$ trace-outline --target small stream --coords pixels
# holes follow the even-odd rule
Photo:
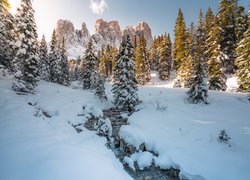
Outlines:
[[[103,117],[104,119],[109,118],[112,126],[112,136],[107,138],[108,141],[107,146],[109,148],[113,151],[115,155],[120,161],[123,165],[125,170],[133,179],[138,180],[179,180],[179,169],[169,168],[171,169],[159,169],[161,168],[155,166],[154,164],[149,167],[144,169],[145,170],[140,170],[137,164],[135,162],[135,170],[130,168],[128,165],[123,162],[123,160],[125,156],[129,156],[136,152],[136,148],[124,142],[124,140],[120,139],[119,135],[119,131],[122,125],[128,125],[128,119],[122,116],[120,111],[116,109],[112,109],[104,110],[103,111]],[[94,125],[96,120],[92,119],[89,119],[84,125],[88,130],[95,131],[95,125]],[[146,151],[146,149],[144,145],[141,149],[141,151]]]

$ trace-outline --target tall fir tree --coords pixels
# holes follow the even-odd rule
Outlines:
[[[211,32],[213,27],[214,27],[214,25],[218,26],[218,25],[214,23],[215,19],[215,17],[211,8],[209,7],[206,13],[205,18],[204,24],[205,38],[206,44],[205,42],[205,47],[206,51],[204,52],[205,58],[205,67],[206,71],[208,69],[207,64],[208,59],[211,57],[210,51],[207,50],[211,48],[212,45],[213,47],[213,42],[208,41],[208,38],[209,40],[211,34],[209,33]],[[217,35],[219,35],[218,33]]]
[[[6,22],[8,17],[7,18],[8,10],[9,6],[8,1],[5,1],[1,0],[0,3],[0,65],[6,68],[8,68],[10,65],[10,60],[8,58],[8,54],[9,44],[7,34],[8,36],[8,30],[6,26]]]
[[[13,62],[12,64],[12,62],[16,54],[17,48],[16,50],[15,43],[15,28],[16,30],[15,23],[16,25],[14,16],[9,12],[6,12],[6,13],[4,21],[6,33],[7,43],[8,41],[6,52],[7,68],[11,71],[9,72],[14,72]]]
[[[206,41],[205,32],[203,18],[203,14],[201,10],[200,9],[198,24],[197,22],[197,26],[195,34],[195,50],[194,55],[195,61],[199,61],[200,62],[203,67],[205,63],[205,58],[204,54],[205,50],[205,39]],[[205,72],[204,73],[205,75]]]
[[[174,38],[173,51],[173,56],[174,64],[173,64],[175,71],[176,69],[177,73],[181,65],[186,58],[187,52],[187,38],[186,27],[182,11],[183,10],[179,9],[178,15],[175,26],[174,32],[175,40]]]
[[[135,51],[135,55],[136,73],[136,77],[139,84],[143,85],[145,84],[151,79],[150,74],[150,64],[147,52],[146,44],[146,40],[143,33],[142,32],[141,38],[140,36],[139,43]]]
[[[50,47],[49,57],[50,77],[50,81],[54,83],[58,83],[59,82],[60,70],[59,62],[61,57],[60,58],[60,53],[58,45],[59,43],[57,39],[56,31],[54,30],[53,30],[51,42]]]
[[[189,103],[195,103],[193,104],[202,103],[207,104],[208,102],[207,103],[208,92],[207,85],[204,79],[204,76],[201,62],[197,62],[196,66],[195,67],[195,71],[193,80],[190,89],[187,93],[188,94],[188,98],[187,99]]]
[[[103,77],[99,74],[97,76],[97,81],[95,91],[95,95],[102,101],[107,100],[107,97],[105,91],[105,78]]]
[[[242,6],[238,6],[237,5],[235,22],[236,26],[235,33],[236,33],[237,43],[239,43],[242,39],[246,30],[247,30],[248,26],[248,18],[246,13],[245,12],[245,8]]]
[[[165,35],[161,44],[159,48],[159,68],[158,66],[159,72],[159,78],[162,80],[168,80],[170,77],[170,73],[172,60],[171,51],[171,43],[168,36],[166,35]]]
[[[250,88],[250,18],[248,21],[248,28],[246,32],[244,34],[243,38],[239,43],[237,49],[237,56],[235,64],[236,64],[237,68],[237,73],[239,88],[240,91],[248,91]]]
[[[155,71],[158,70],[159,56],[159,47],[161,43],[159,43],[159,36],[157,37],[155,37],[152,45],[149,50],[149,57],[150,65],[151,69]]]
[[[65,40],[63,36],[59,51],[60,55],[60,58],[58,62],[59,69],[58,76],[59,74],[58,81],[59,79],[58,84],[60,84],[66,86],[68,86],[70,84],[69,79],[69,70],[68,59],[66,53],[65,44]]]
[[[97,76],[98,72],[97,73],[98,65],[98,60],[93,51],[93,47],[92,40],[91,38],[87,45],[87,47],[85,51],[85,54],[83,59],[84,63],[84,67],[82,70],[81,74],[81,78],[83,85],[83,89],[95,89],[96,85]]]
[[[188,50],[186,59],[182,63],[177,73],[177,78],[175,81],[174,87],[186,87],[184,88],[190,87],[191,79],[193,74],[195,53],[195,36],[194,32],[195,30],[193,21],[190,25],[190,26],[187,33],[187,40]]]
[[[134,55],[134,50],[132,44],[131,44],[129,36],[124,37],[121,44],[119,53],[117,57],[117,59],[114,70],[114,83],[112,89],[112,90],[114,97],[114,103],[118,109],[125,111],[133,111],[139,100],[137,92],[138,90],[137,85],[137,81],[135,77],[135,64],[133,59]]]
[[[7,63],[5,59],[7,58],[5,58],[6,50],[7,42],[6,35],[6,31],[4,21],[5,17],[4,12],[4,7],[3,2],[0,2],[0,65],[5,66],[6,66]]]
[[[203,17],[202,12],[200,9],[199,18],[195,34],[195,40],[194,48],[195,46],[194,59],[194,74],[190,82],[191,83],[190,90],[187,92],[188,96],[188,101],[195,104],[199,103],[203,103],[207,104],[207,92],[208,94],[207,84],[205,81],[204,63],[205,39],[205,34],[203,22]]]
[[[206,39],[208,38],[209,34],[209,33],[213,27],[214,23],[213,25],[214,21],[214,15],[212,9],[209,7],[206,13],[205,18],[204,24],[204,28]]]
[[[35,88],[37,84],[39,72],[38,71],[38,53],[36,25],[34,15],[34,11],[32,5],[31,0],[21,0],[21,7],[17,9],[16,20],[16,41],[17,53],[14,60],[16,64],[16,71],[13,84],[13,89],[18,92],[25,93],[33,93]]]
[[[39,67],[40,79],[47,81],[51,80],[50,79],[50,72],[48,52],[47,44],[44,34],[40,43],[39,52]]]
[[[222,65],[226,73],[233,73],[235,72],[235,68],[234,63],[236,55],[235,53],[236,43],[237,45],[236,30],[235,19],[237,2],[236,0],[220,0],[219,6],[219,10],[217,16],[218,20],[218,24],[220,32],[220,46],[221,50],[224,55],[225,59],[222,59]]]
[[[220,39],[220,32],[218,24],[217,26],[218,21],[216,17],[215,16],[213,23],[212,22],[212,27],[209,32],[206,40],[206,44],[208,44],[207,49],[205,53],[207,58],[207,63],[206,61],[207,67],[207,71],[209,83],[209,88],[210,90],[214,90],[225,91],[227,87],[226,84],[226,76],[223,71],[222,68],[222,61],[225,57],[220,48],[220,42],[219,37]]]

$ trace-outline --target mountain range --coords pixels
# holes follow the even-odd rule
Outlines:
[[[75,28],[72,22],[68,20],[64,20],[60,19],[57,23],[55,28],[57,36],[59,42],[61,42],[64,37],[65,41],[65,46],[69,59],[76,59],[83,56],[86,46],[90,38],[93,40],[94,48],[96,52],[101,49],[106,47],[109,45],[118,49],[122,40],[122,35],[129,35],[131,38],[131,42],[135,42],[134,41],[135,36],[140,37],[143,33],[147,42],[147,48],[150,48],[153,42],[152,32],[150,26],[145,22],[140,22],[133,26],[126,26],[124,30],[121,30],[120,26],[118,21],[111,21],[109,22],[102,19],[97,19],[94,28],[94,33],[91,35],[85,23],[82,23],[82,26],[80,30],[76,29]]]

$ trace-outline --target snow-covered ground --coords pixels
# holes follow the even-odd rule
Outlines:
[[[226,180],[237,179],[248,180],[250,176],[250,104],[246,99],[246,94],[226,92],[215,92],[209,91],[209,105],[193,105],[185,102],[187,89],[172,89],[170,82],[158,81],[157,74],[153,74],[153,80],[147,85],[139,88],[139,95],[143,102],[137,107],[141,110],[133,114],[129,119],[130,125],[121,127],[120,135],[128,142],[137,146],[145,142],[147,150],[157,153],[158,158],[149,152],[140,152],[124,159],[133,167],[133,161],[137,161],[141,169],[152,164],[152,160],[163,169],[171,166],[180,168],[182,173],[186,175],[192,174],[191,179]],[[77,115],[92,111],[97,116],[103,113],[99,110],[111,107],[111,102],[101,103],[91,92],[80,89],[74,89],[40,81],[36,95],[16,95],[11,89],[11,80],[0,76],[0,179],[7,180],[82,179],[96,180],[103,179],[131,179],[129,175],[124,171],[121,163],[117,160],[112,152],[105,147],[106,140],[83,128],[83,131],[79,135],[71,125],[85,122],[86,118]],[[217,142],[219,132],[224,128],[230,137],[229,145]],[[108,83],[107,91],[110,100],[112,96]]]
[[[191,178],[215,180],[233,180],[237,179],[246,180],[250,179],[250,105],[245,94],[209,91],[209,105],[197,105],[189,104],[185,101],[187,89],[178,89],[168,88],[168,83],[161,86],[157,80],[153,83],[150,83],[146,86],[140,87],[139,93],[143,103],[139,105],[140,111],[132,115],[129,120],[130,125],[123,126],[120,131],[120,135],[129,143],[137,147],[145,142],[147,150],[157,153],[160,157],[149,157],[149,159],[154,159],[155,163],[163,168],[174,167],[179,167],[184,175],[192,174],[200,176],[190,176]],[[230,137],[229,144],[221,143],[218,142],[219,132],[224,129]],[[131,160],[137,159],[132,155]]]
[[[131,179],[129,175],[123,170],[123,166],[115,157],[112,151],[105,148],[106,139],[98,137],[96,134],[85,129],[79,135],[69,123],[83,122],[84,118],[77,115],[83,113],[82,107],[88,104],[89,109],[98,114],[100,109],[108,105],[102,104],[89,92],[81,90],[75,90],[57,85],[43,82],[39,83],[36,95],[20,96],[16,95],[11,89],[11,84],[9,80],[4,80],[0,78],[0,170],[0,180],[52,180],[61,179],[59,180],[80,179],[92,180],[99,179]],[[46,118],[41,111],[47,112],[52,118]]]

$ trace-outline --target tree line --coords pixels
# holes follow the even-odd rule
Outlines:
[[[143,33],[134,37],[134,42],[130,42],[130,37],[125,36],[119,49],[109,46],[96,53],[95,52],[91,38],[84,53],[84,57],[79,57],[77,61],[68,61],[65,48],[64,37],[60,43],[54,29],[49,48],[44,36],[40,42],[37,39],[36,25],[31,0],[22,0],[15,17],[8,12],[9,6],[7,0],[0,0],[0,14],[1,18],[0,25],[0,66],[5,68],[14,74],[13,89],[18,92],[25,93],[33,93],[39,79],[67,86],[74,80],[79,80],[82,84],[83,88],[93,90],[102,99],[106,99],[104,88],[104,80],[110,77],[114,82],[114,89],[112,90],[116,98],[115,102],[122,102],[125,109],[129,109],[134,106],[127,102],[129,97],[138,103],[137,88],[137,84],[144,85],[150,80],[150,70],[158,70],[160,80],[166,80],[170,79],[171,74],[175,74],[174,87],[186,87],[190,88],[188,94],[192,103],[206,102],[207,90],[226,90],[226,75],[236,73],[238,80],[240,91],[250,91],[250,43],[250,25],[249,27],[250,19],[243,7],[238,5],[237,0],[220,0],[218,13],[214,15],[210,7],[204,17],[202,11],[200,11],[197,24],[191,23],[190,27],[186,28],[183,14],[181,9],[179,9],[174,32],[174,42],[172,43],[169,34],[161,35],[154,38],[154,42],[150,49],[146,48],[146,40]],[[122,96],[120,93],[132,93],[133,95]],[[120,86],[124,88],[120,90]]]

